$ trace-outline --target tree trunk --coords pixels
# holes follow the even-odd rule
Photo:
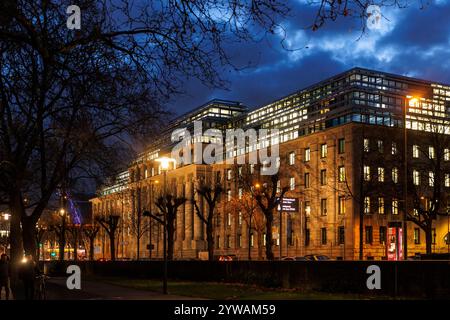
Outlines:
[[[21,221],[22,225],[22,229],[23,245],[25,253],[25,254],[29,254],[33,256],[34,260],[36,261],[37,246],[36,243],[36,224],[35,220],[31,217],[22,217]]]
[[[139,236],[140,230],[138,229],[136,238],[137,242],[136,241],[137,245],[137,249],[136,249],[137,251],[136,252],[137,256],[136,257],[139,262],[140,258],[140,234]]]
[[[207,225],[206,231],[208,252],[208,259],[209,261],[213,261],[214,259],[214,247],[213,228],[213,223],[212,219],[209,219]]]
[[[173,260],[174,250],[174,232],[175,234],[174,222],[172,221],[170,221],[167,226],[167,238],[167,259],[169,260]]]
[[[116,260],[115,243],[115,238],[114,234],[111,234],[109,235],[110,239],[110,249],[111,253],[110,251],[111,260],[114,261]]]
[[[23,243],[21,233],[21,218],[24,212],[22,206],[20,198],[20,194],[14,193],[11,197],[12,199],[10,207],[11,216],[10,225],[10,247],[11,263],[19,263],[23,257]]]
[[[94,261],[94,251],[95,249],[94,244],[95,238],[90,238],[89,241],[89,259],[90,261]]]
[[[17,297],[19,293],[18,268],[20,262],[23,257],[23,245],[21,231],[21,217],[23,213],[23,208],[21,202],[20,194],[16,193],[11,195],[10,213],[11,211],[10,230],[10,245],[11,267],[10,283],[13,296]]]
[[[258,232],[258,259],[261,260],[263,259],[263,232]]]
[[[74,253],[74,261],[77,261],[78,259],[78,231],[75,231],[73,245],[74,249],[73,247]]]
[[[65,230],[62,230],[59,237],[59,261],[63,261],[64,259],[64,252],[66,244],[65,234]]]
[[[433,239],[432,229],[431,227],[427,227],[425,230],[426,246],[426,254],[432,254],[432,243]]]
[[[267,260],[274,260],[274,256],[272,248],[273,239],[272,234],[273,217],[273,213],[271,212],[266,212],[266,256]]]

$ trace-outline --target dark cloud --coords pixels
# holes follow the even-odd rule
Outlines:
[[[280,43],[282,38],[278,35],[265,37],[257,43],[240,43],[229,46],[228,51],[235,64],[240,67],[250,64],[249,68],[239,71],[226,68],[222,70],[223,78],[228,81],[227,90],[209,88],[192,79],[185,84],[186,95],[176,96],[170,104],[173,110],[181,114],[198,106],[213,98],[239,100],[252,107],[267,103],[331,76],[356,66],[417,77],[450,84],[450,1],[444,4],[429,4],[423,11],[416,5],[403,9],[385,8],[387,15],[391,17],[391,27],[384,33],[369,32],[360,38],[360,20],[349,18],[327,23],[323,28],[316,32],[305,29],[314,20],[315,8],[299,3],[294,6],[292,14],[283,24],[286,28],[287,36],[285,43],[301,49],[295,52],[286,51]]]

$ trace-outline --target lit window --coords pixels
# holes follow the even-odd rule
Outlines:
[[[231,226],[232,222],[232,218],[231,213],[228,213],[227,216],[227,225],[230,226]]]
[[[338,213],[341,214],[345,214],[346,208],[345,204],[346,204],[345,200],[345,196],[340,196],[338,202],[339,200],[338,207]]]
[[[238,224],[241,225],[242,225],[242,213],[240,210],[238,213]]]
[[[448,173],[446,173],[445,176],[445,182],[444,180],[445,187],[450,187],[450,174]]]
[[[429,185],[430,187],[434,186],[434,172],[430,171],[429,171],[428,175]]]
[[[227,191],[227,200],[230,201],[231,201],[231,191],[229,188]]]
[[[364,213],[366,214],[370,214],[370,197],[365,196],[367,197],[364,198]]]
[[[383,167],[378,167],[378,181],[380,182],[384,182],[384,175],[385,171]]]
[[[289,165],[294,165],[295,163],[295,154],[296,153],[292,152],[290,153],[289,154]]]
[[[393,155],[394,155],[398,154],[398,150],[396,142],[392,142],[391,153]]]
[[[243,192],[242,188],[239,188],[238,191],[238,195],[239,199],[242,199]]]
[[[383,197],[379,197],[378,200],[378,214],[379,214],[383,215],[385,212],[384,198]]]
[[[292,177],[290,179],[290,190],[295,190],[295,179],[296,178]]]
[[[364,152],[369,152],[370,150],[370,143],[369,139],[365,138],[364,139]]]
[[[370,167],[368,166],[364,166],[364,180],[366,181],[370,181]]]
[[[419,184],[420,186],[420,175],[419,171],[415,170],[413,170],[413,184],[418,186]]]
[[[320,157],[322,158],[326,158],[327,156],[327,144],[322,144],[320,147]]]
[[[345,172],[345,168],[344,166],[340,166],[338,169],[338,181],[341,182],[345,182],[346,178]]]
[[[305,208],[305,213],[308,217],[310,215],[311,211],[310,201],[306,201],[304,202]]]
[[[392,170],[392,180],[394,183],[398,183],[398,180],[399,172],[398,168],[394,167]]]
[[[444,161],[450,161],[450,149],[446,148],[444,150]]]
[[[310,161],[310,148],[306,148],[305,150],[304,157],[304,161],[306,162]]]
[[[413,158],[419,158],[419,146],[417,145],[413,145]]]
[[[379,153],[383,153],[384,152],[383,141],[381,140],[377,140],[377,148]]]
[[[227,171],[227,180],[231,180],[232,178],[232,171],[233,170],[229,169]]]
[[[420,244],[420,229],[418,228],[414,228],[414,244]]]
[[[433,146],[429,146],[428,152],[429,156],[430,159],[434,159],[435,157],[435,150]]]
[[[393,198],[392,201],[392,214],[394,215],[398,215],[398,200],[395,198]]]

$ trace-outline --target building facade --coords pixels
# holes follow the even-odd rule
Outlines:
[[[295,212],[276,212],[272,230],[275,257],[321,254],[340,259],[359,259],[362,245],[363,259],[398,259],[403,253],[403,237],[406,230],[408,256],[426,251],[424,229],[431,230],[432,251],[445,253],[450,250],[449,232],[450,224],[447,205],[450,188],[450,147],[448,137],[450,133],[450,86],[366,69],[355,68],[251,111],[239,102],[214,100],[177,119],[157,137],[150,147],[110,184],[100,190],[98,196],[92,200],[94,216],[120,215],[120,222],[116,238],[117,258],[162,258],[162,227],[156,220],[148,218],[143,212],[159,213],[154,201],[164,193],[187,199],[178,209],[175,223],[174,258],[179,259],[203,258],[207,249],[205,225],[195,211],[193,200],[202,208],[207,205],[196,191],[202,181],[221,184],[223,191],[215,212],[214,229],[215,255],[234,255],[241,259],[263,259],[266,233],[263,214],[250,226],[241,204],[248,194],[237,176],[242,167],[226,160],[246,157],[267,145],[278,145],[279,189],[287,188],[285,197],[299,201]],[[172,150],[189,135],[190,142],[200,142],[202,152],[211,144],[228,143],[216,134],[239,128],[278,130],[278,135],[268,135],[266,143],[260,139],[220,150],[222,159],[211,164],[200,161],[194,163],[178,161],[166,172],[162,171],[158,158],[171,155]],[[109,257],[108,237],[102,229],[97,239],[96,258]],[[427,226],[421,219],[436,213]],[[405,221],[405,211],[418,222]],[[201,121],[200,132],[196,125]]]

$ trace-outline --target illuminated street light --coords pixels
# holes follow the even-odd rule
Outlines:
[[[63,216],[65,215],[65,209],[63,208],[62,207],[59,211],[60,215]]]
[[[155,161],[159,162],[161,166],[161,169],[167,171],[169,168],[171,162],[174,163],[176,162],[175,159],[167,157],[159,157],[161,158],[157,158]]]

